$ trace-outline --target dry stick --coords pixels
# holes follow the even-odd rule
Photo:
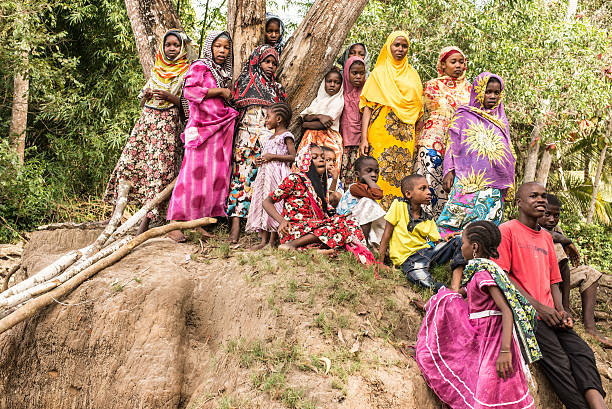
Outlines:
[[[54,299],[59,299],[67,294],[100,271],[118,261],[126,255],[133,249],[147,240],[151,238],[163,235],[171,231],[181,229],[188,229],[206,225],[216,223],[216,219],[212,218],[203,218],[192,221],[172,223],[161,227],[154,228],[136,237],[117,251],[109,256],[97,262],[92,266],[86,269],[55,289],[40,296],[15,311],[9,315],[0,320],[0,334],[4,332],[20,322],[32,316],[37,312],[54,302]]]
[[[164,190],[157,195],[154,199],[150,201],[131,217],[116,230],[105,242],[104,246],[106,246],[113,242],[119,237],[120,237],[144,218],[150,210],[156,207],[170,196],[177,180],[176,177],[170,184],[166,186]]]
[[[128,243],[134,237],[128,236],[99,251],[89,258],[80,260],[61,274],[47,281],[20,292],[8,298],[0,299],[0,308],[10,308],[27,301],[60,285],[69,279],[101,259],[115,252],[122,246]]]
[[[18,265],[13,266],[8,272],[5,278],[3,283],[2,290],[3,292],[7,290],[9,281],[12,276],[21,266],[21,264],[16,264]]]

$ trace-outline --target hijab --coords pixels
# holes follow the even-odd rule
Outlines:
[[[233,65],[233,53],[231,35],[226,31],[214,31],[209,33],[205,40],[203,47],[203,55],[201,59],[210,70],[217,83],[217,88],[226,88],[231,84]],[[212,48],[213,43],[219,38],[224,38],[228,39],[230,46],[230,53],[227,57],[222,65],[220,65],[215,62]]]
[[[296,157],[296,165],[298,174],[310,190],[316,194],[317,201],[322,211],[326,214],[328,214],[328,206],[326,198],[327,196],[327,188],[326,177],[324,182],[319,174],[317,173],[316,168],[312,160],[311,150],[314,145],[305,145],[298,153]]]
[[[463,186],[466,193],[471,193],[489,187],[503,189],[510,188],[514,184],[515,159],[511,146],[508,121],[506,117],[503,104],[504,88],[503,80],[497,75],[487,72],[483,72],[474,80],[471,92],[469,105],[463,105],[458,108],[449,126],[450,147],[445,154],[444,167],[444,176],[453,169],[459,181]],[[501,87],[500,99],[497,104],[490,109],[484,109],[484,98],[487,85],[492,78],[499,80]]]
[[[401,61],[396,61],[391,52],[391,44],[399,37],[403,37],[408,41],[408,34],[403,31],[394,31],[388,37],[378,57],[374,68],[366,82],[361,94],[360,110],[369,103],[376,103],[391,108],[401,121],[407,124],[415,124],[421,115],[423,106],[422,101],[422,84],[418,73],[409,63],[406,55]]]
[[[274,14],[266,12],[266,30],[268,25],[272,21],[276,21],[279,23],[280,33],[279,38],[276,43],[273,47],[274,47],[280,56],[286,44],[283,40],[285,33],[285,28],[284,24],[280,18],[280,17]]]
[[[318,92],[317,96],[308,107],[301,112],[301,117],[308,115],[319,115],[321,114],[330,116],[333,120],[333,123],[330,129],[339,132],[340,118],[344,108],[343,84],[337,93],[333,95],[328,94],[325,89],[325,84],[328,73],[321,83]],[[329,71],[333,73],[338,71]]]
[[[189,52],[191,40],[184,32],[173,29],[167,31],[163,37],[156,54],[155,62],[152,68],[150,77],[143,89],[160,90],[166,91],[174,95],[180,95],[185,76],[192,60]],[[165,42],[168,36],[175,36],[180,41],[180,50],[177,56],[173,59],[169,59],[166,54],[164,48]],[[160,100],[153,97],[145,102],[145,106],[156,109],[167,109],[175,106],[171,102],[164,100]]]
[[[275,48],[268,45],[261,45],[256,48],[250,56],[248,61],[243,68],[234,86],[233,95],[235,106],[240,109],[252,105],[257,105],[268,106],[280,102],[286,102],[286,94],[282,85],[276,81],[274,75],[267,76],[262,69],[261,64],[267,57],[272,56],[279,62],[279,55]]]
[[[365,44],[357,42],[349,45],[338,59],[336,62],[344,68],[345,68],[347,62],[351,56],[349,56],[351,48],[356,45],[360,45],[364,48],[365,52],[365,57],[362,57],[366,68],[366,76],[368,76],[370,72],[369,70],[370,62],[370,55],[367,48]]]
[[[363,87],[359,88],[354,87],[349,80],[350,67],[357,62],[365,63],[364,59],[359,56],[351,56],[346,62],[344,66],[343,78],[344,98],[344,109],[341,118],[341,126],[343,142],[344,146],[355,146],[359,145],[361,137],[361,114],[359,108],[360,95]]]

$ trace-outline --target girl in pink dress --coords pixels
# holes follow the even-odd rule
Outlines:
[[[189,103],[189,118],[185,129],[181,137],[185,144],[184,158],[168,209],[168,220],[193,220],[204,217],[225,216],[225,199],[228,193],[230,178],[230,167],[234,127],[238,112],[226,103],[232,96],[230,89],[232,70],[232,42],[228,33],[216,31],[208,35],[203,46],[203,58],[194,62],[187,72],[183,94]],[[176,241],[184,241],[185,237],[179,230],[168,235]],[[198,229],[204,234],[208,234],[202,229]]]
[[[263,207],[263,200],[277,188],[284,178],[290,174],[290,165],[295,159],[296,152],[293,134],[287,130],[292,114],[291,109],[286,103],[277,103],[272,105],[267,109],[266,120],[266,125],[268,129],[274,130],[274,134],[264,144],[261,156],[255,158],[255,163],[259,168],[257,176],[252,186],[252,196],[247,218],[246,232],[260,232],[262,242],[255,246],[251,250],[258,250],[269,244],[273,246],[277,243],[278,235],[277,231],[279,223],[267,214]],[[275,204],[277,211],[281,213],[283,206],[282,201]]]
[[[526,382],[528,371],[518,344],[520,342],[525,352],[525,360],[530,363],[540,358],[541,354],[534,336],[536,313],[529,303],[516,289],[504,271],[489,259],[498,257],[497,248],[501,241],[501,233],[494,223],[486,221],[476,221],[467,226],[463,233],[462,254],[469,264],[465,267],[462,285],[466,286],[459,293],[443,288],[427,302],[425,315],[418,337],[416,348],[416,360],[428,384],[442,401],[454,409],[476,408],[481,409],[523,409],[535,407]],[[467,294],[467,303],[462,297]]]

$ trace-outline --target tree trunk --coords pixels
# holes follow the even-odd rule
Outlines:
[[[29,81],[27,69],[23,72],[15,71],[13,79],[13,97],[11,119],[9,131],[9,139],[14,149],[18,156],[20,166],[24,163],[25,146],[27,122],[29,92]],[[24,58],[26,68],[28,63],[28,53],[24,52],[22,56]]]
[[[291,107],[295,113],[299,113],[310,104],[316,94],[322,79],[332,66],[351,28],[367,4],[368,0],[316,0],[307,13],[304,19],[287,44],[283,52],[279,69],[279,80],[286,88]]]
[[[139,58],[146,78],[150,77],[150,72],[155,60],[155,56],[161,40],[166,31],[172,28],[183,29],[178,17],[177,12],[170,0],[125,0],[127,12],[134,35]]]
[[[233,76],[236,80],[239,73],[250,54],[256,47],[264,42],[266,4],[266,0],[229,0],[227,5],[228,9],[227,18],[227,30],[231,34],[233,42],[234,60],[234,71]]]
[[[594,215],[598,192],[600,182],[604,163],[606,157],[606,153],[609,145],[610,138],[612,135],[612,115],[608,124],[605,144],[601,152],[594,180],[593,185],[592,195],[586,219],[587,223],[591,223]]]
[[[548,145],[543,153],[542,157],[540,161],[540,166],[537,173],[536,182],[541,184],[545,187],[546,186],[550,170],[552,163],[553,156],[552,155],[552,150],[554,150],[554,145]]]
[[[526,160],[525,163],[525,169],[523,183],[531,182],[535,180],[540,144],[540,134],[545,124],[545,113],[548,109],[549,101],[544,99],[541,104],[541,110],[542,114],[536,121],[536,123],[532,131]]]

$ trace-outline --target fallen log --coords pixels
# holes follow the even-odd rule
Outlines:
[[[136,237],[112,254],[99,261],[54,289],[34,299],[4,318],[0,319],[0,334],[11,328],[15,325],[24,320],[31,317],[36,313],[69,293],[85,281],[104,269],[110,266],[128,254],[136,247],[151,238],[160,236],[166,234],[171,231],[181,229],[188,229],[216,223],[216,219],[212,218],[203,218],[191,221],[171,223],[167,225],[154,228]]]

